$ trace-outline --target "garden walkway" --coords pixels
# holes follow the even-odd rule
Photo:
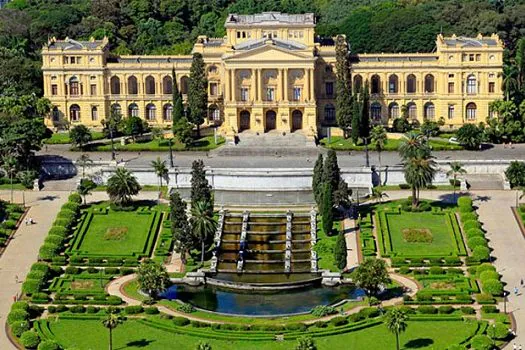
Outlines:
[[[347,252],[347,259],[346,270],[351,270],[359,265],[359,260],[358,237],[357,238],[358,231],[356,225],[355,220],[346,217],[343,223],[343,228],[346,242]]]
[[[32,225],[27,226],[23,224],[18,228],[3,255],[0,259],[0,288],[0,325],[3,330],[7,315],[13,301],[13,297],[19,294],[21,290],[21,283],[25,278],[31,266],[37,259],[39,249],[42,244],[55,217],[61,206],[67,200],[68,192],[35,192],[25,191],[26,203],[30,208],[26,216],[31,218],[37,223]],[[0,350],[16,349],[7,338],[6,331],[0,331]],[[5,200],[10,200],[10,191],[0,191],[0,199]],[[22,191],[16,191],[14,199],[16,203],[22,203]]]

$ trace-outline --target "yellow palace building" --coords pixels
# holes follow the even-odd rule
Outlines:
[[[206,124],[220,125],[219,131],[229,137],[245,132],[298,132],[310,137],[318,135],[324,127],[335,125],[335,48],[333,40],[320,39],[315,36],[315,14],[286,14],[275,11],[252,15],[229,14],[225,24],[227,35],[223,38],[198,37],[192,52],[202,53],[207,68],[209,107]],[[503,96],[502,86],[503,44],[497,35],[468,38],[456,36],[444,37],[440,34],[436,40],[436,47],[433,53],[388,53],[360,54],[352,57],[352,77],[354,87],[369,82],[371,95],[370,115],[374,123],[390,124],[396,118],[406,114],[412,120],[443,120],[446,127],[454,128],[466,123],[484,122],[489,113],[488,106],[490,102]],[[172,121],[172,91],[174,81],[186,99],[192,56],[113,56],[109,54],[107,40],[76,41],[71,39],[59,40],[53,38],[42,49],[45,96],[50,99],[54,107],[46,123],[50,126],[74,125],[80,123],[97,129],[113,107],[119,109],[123,116],[139,116],[154,126],[170,126]]]

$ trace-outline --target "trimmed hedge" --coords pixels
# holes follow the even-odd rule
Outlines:
[[[27,331],[22,334],[20,338],[20,342],[25,348],[30,349],[36,349],[40,342],[40,339],[38,335],[35,331]]]

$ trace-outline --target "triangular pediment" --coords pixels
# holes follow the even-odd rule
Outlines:
[[[310,61],[314,59],[313,53],[303,51],[299,52],[295,50],[290,50],[270,44],[268,44],[249,50],[245,50],[234,52],[233,54],[229,54],[223,57],[224,61],[230,62],[251,60],[249,61],[288,61],[286,60],[295,61],[299,60],[302,61]]]

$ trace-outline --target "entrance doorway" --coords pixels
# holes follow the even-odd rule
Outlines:
[[[265,125],[265,131],[268,132],[268,131],[276,129],[276,112],[272,110],[270,110],[266,112]]]
[[[292,132],[303,128],[303,116],[302,112],[298,110],[294,110],[292,113]]]
[[[242,132],[242,131],[250,129],[250,112],[246,111],[241,111],[240,114],[239,131]]]

